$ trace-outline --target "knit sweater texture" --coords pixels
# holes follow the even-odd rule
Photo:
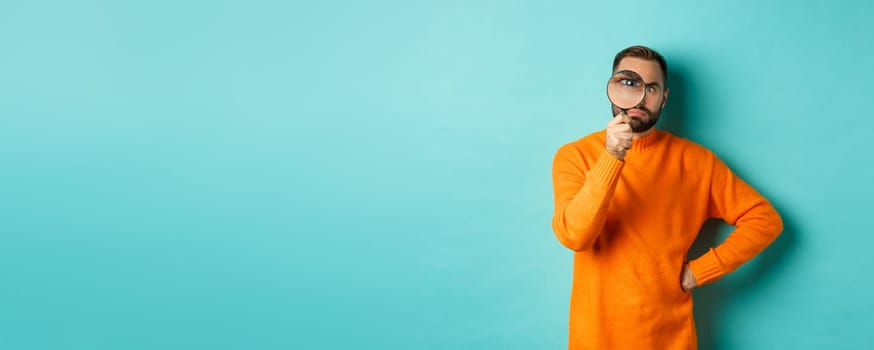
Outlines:
[[[697,342],[691,294],[682,289],[680,281],[683,265],[688,263],[700,286],[710,283],[733,271],[759,253],[783,231],[781,218],[771,204],[753,188],[736,175],[712,152],[697,144],[659,129],[634,141],[624,160],[618,160],[605,150],[606,132],[602,130],[565,145],[558,150],[553,163],[554,209],[552,227],[559,242],[575,252],[569,326],[569,349],[663,349],[697,349]],[[736,227],[724,241],[700,256],[688,261],[687,254],[705,221],[711,218],[719,218]]]

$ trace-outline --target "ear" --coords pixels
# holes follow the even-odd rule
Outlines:
[[[669,91],[670,91],[669,88],[666,87],[664,91],[663,97],[663,101],[661,107],[661,108],[665,108],[664,107],[668,99]]]

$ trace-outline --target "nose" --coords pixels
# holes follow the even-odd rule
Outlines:
[[[658,98],[657,94],[653,93],[647,93],[645,92],[644,96],[638,104],[631,108],[640,108],[640,107],[645,105],[649,99],[656,98]]]
[[[639,108],[643,106],[646,102],[649,97],[649,95],[644,95],[644,98],[636,105],[632,108]]]

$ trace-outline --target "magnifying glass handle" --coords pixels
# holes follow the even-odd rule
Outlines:
[[[629,118],[627,114],[628,109],[624,109],[620,108],[621,113],[619,113],[627,118]]]

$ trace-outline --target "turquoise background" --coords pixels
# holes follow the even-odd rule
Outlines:
[[[572,256],[552,235],[551,161],[558,146],[604,127],[610,116],[604,89],[614,53],[631,44],[647,44],[668,57],[672,93],[660,126],[709,147],[773,202],[785,219],[785,232],[764,254],[725,279],[694,292],[701,349],[858,349],[874,347],[874,311],[870,222],[874,169],[871,163],[874,3],[867,1],[733,1],[724,3],[637,1],[360,1],[280,2],[244,1],[7,1],[0,13],[0,348],[11,349],[565,349]],[[730,228],[716,222],[705,225],[696,253],[723,238]]]

